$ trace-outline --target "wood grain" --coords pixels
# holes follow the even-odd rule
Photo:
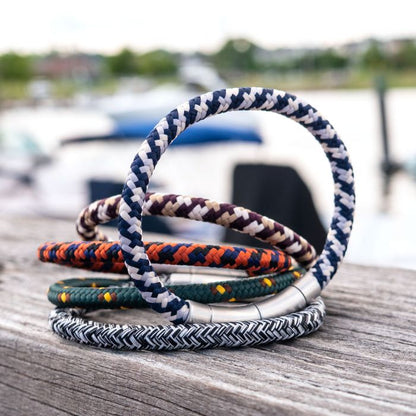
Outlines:
[[[160,353],[144,352],[135,353],[100,350],[65,341],[52,334],[47,325],[47,317],[51,307],[46,298],[47,287],[56,280],[67,277],[93,274],[38,262],[36,258],[36,247],[44,241],[76,239],[72,223],[57,220],[8,218],[0,221],[0,298],[1,304],[0,327],[0,414],[9,415],[173,415],[270,415],[405,415],[416,414],[416,272],[398,269],[385,269],[345,264],[324,294],[328,314],[323,328],[310,336],[286,343],[232,350],[218,349],[194,352],[185,351]],[[95,318],[117,322],[163,322],[150,311],[101,311]]]

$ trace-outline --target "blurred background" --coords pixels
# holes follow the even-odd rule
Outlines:
[[[416,104],[416,29],[411,2],[403,1],[371,3],[353,0],[344,5],[331,1],[299,1],[291,4],[267,1],[244,4],[236,1],[200,3],[151,1],[145,3],[123,0],[113,3],[72,1],[63,3],[42,0],[31,3],[18,0],[2,6],[0,21],[0,209],[3,220],[17,220],[29,216],[74,220],[81,209],[92,200],[119,193],[134,155],[143,140],[160,118],[176,106],[201,93],[224,87],[257,86],[274,88],[294,93],[320,110],[332,123],[349,149],[356,176],[357,212],[347,260],[362,264],[416,268],[416,136],[413,123]],[[160,161],[151,182],[151,191],[179,193],[237,203],[269,216],[295,229],[320,249],[331,217],[333,189],[329,166],[321,149],[306,130],[287,119],[268,113],[242,113],[217,116],[192,127],[179,137]],[[260,245],[254,240],[243,239],[216,226],[175,219],[146,218],[145,229],[183,238]]]

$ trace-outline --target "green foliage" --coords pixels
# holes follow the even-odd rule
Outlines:
[[[375,40],[369,43],[359,43],[355,45],[348,45],[343,49],[349,51],[349,55],[343,55],[342,49],[319,48],[306,50],[297,50],[293,48],[281,48],[274,50],[264,49],[246,39],[229,39],[220,49],[212,54],[194,53],[191,57],[206,61],[211,61],[224,78],[232,85],[255,84],[269,86],[286,86],[286,89],[307,88],[368,88],[372,86],[374,74],[380,72],[388,76],[390,86],[416,86],[416,39],[401,39],[383,42]],[[164,50],[154,50],[141,55],[130,49],[126,48],[111,56],[94,57],[104,63],[97,70],[97,77],[93,84],[87,85],[90,89],[96,87],[103,91],[112,92],[116,90],[119,77],[140,75],[157,78],[158,82],[175,80],[180,60],[180,55]],[[59,52],[52,52],[46,55],[24,55],[11,52],[0,55],[0,98],[17,99],[27,97],[27,81],[37,75],[43,75],[41,63],[50,58],[59,57]],[[53,79],[53,75],[45,75],[53,80],[53,94],[57,97],[69,97],[82,86],[70,77],[58,81]],[[367,44],[367,48],[362,52],[362,46]]]
[[[30,79],[33,75],[33,67],[31,58],[26,56],[11,52],[0,56],[0,78],[5,80],[26,81]]]
[[[259,65],[256,59],[255,54],[257,48],[255,44],[245,39],[233,39],[226,42],[219,51],[211,56],[213,64],[220,70],[254,71],[253,70],[259,69]]]
[[[364,67],[375,70],[391,68],[395,68],[400,70],[411,69],[416,69],[416,45],[414,40],[402,40],[397,46],[397,50],[388,53],[382,50],[381,46],[377,42],[373,42],[362,56],[362,62]]]
[[[274,57],[267,61],[267,58],[260,61],[259,56],[260,48],[251,42],[244,39],[233,39],[225,43],[220,50],[211,56],[212,61],[219,71],[238,71],[242,72],[265,71],[287,72],[293,70],[301,70],[305,71],[316,70],[339,69],[347,67],[349,63],[349,59],[332,49],[313,51],[306,53],[300,57],[287,58],[284,53],[279,60],[279,55],[275,53]],[[262,55],[267,56],[267,51],[263,51]]]
[[[398,50],[393,56],[392,60],[395,67],[399,69],[406,69],[404,68],[412,69],[416,69],[416,45],[414,41],[407,41],[403,42],[400,46]]]
[[[135,53],[129,49],[125,48],[117,54],[107,58],[107,64],[109,71],[112,75],[119,76],[138,75],[159,76],[175,74],[177,72],[178,64],[176,56],[174,54],[164,50],[156,50],[140,55]]]
[[[328,49],[315,55],[315,67],[318,69],[340,69],[345,68],[348,64],[348,59],[344,56],[341,55],[332,49]]]
[[[151,76],[158,76],[171,75],[176,73],[178,68],[178,64],[177,59],[175,55],[167,51],[163,50],[155,50],[139,56],[138,61],[138,72],[141,74]]]
[[[127,48],[125,48],[115,55],[107,57],[107,64],[111,74],[116,76],[137,75],[139,71],[137,55],[134,52]]]
[[[341,69],[347,67],[348,63],[348,59],[338,53],[332,49],[328,49],[321,51],[309,52],[302,57],[294,61],[291,69],[301,69],[305,71],[312,70],[326,70],[335,69],[333,70]]]
[[[364,67],[373,70],[377,70],[384,69],[388,67],[389,60],[387,54],[383,52],[381,48],[377,42],[372,42],[362,56],[361,62]]]

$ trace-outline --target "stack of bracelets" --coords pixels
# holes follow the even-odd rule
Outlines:
[[[167,350],[249,346],[290,339],[316,331],[323,323],[326,308],[319,294],[334,275],[345,254],[352,226],[355,202],[353,173],[345,146],[329,122],[313,107],[296,97],[282,91],[260,88],[236,88],[216,91],[199,96],[173,110],[155,126],[141,146],[131,166],[121,195],[94,202],[82,211],[76,223],[77,232],[84,241],[44,243],[38,250],[39,260],[96,271],[129,274],[129,279],[88,278],[59,281],[50,287],[47,298],[58,307],[49,315],[51,329],[63,338],[98,347],[134,350]],[[321,145],[330,163],[334,182],[334,213],[324,248],[319,257],[308,242],[289,228],[245,208],[201,198],[169,194],[146,193],[150,178],[158,161],[171,142],[189,126],[212,115],[237,110],[259,110],[276,112],[291,118],[309,130]],[[199,244],[142,242],[141,215],[159,215],[185,218],[218,224],[252,236],[271,245],[271,249],[261,249]],[[83,319],[87,311],[105,308],[139,308],[147,305],[171,321],[169,325],[146,325],[106,324]],[[97,226],[118,217],[119,242],[109,242]]]

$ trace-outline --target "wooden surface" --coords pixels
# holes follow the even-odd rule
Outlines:
[[[47,325],[47,317],[51,307],[46,298],[47,287],[56,280],[66,277],[92,274],[43,263],[36,261],[36,247],[43,241],[75,239],[73,225],[67,222],[32,219],[2,219],[0,223],[0,308],[0,415],[18,415],[236,415],[330,415],[345,414],[368,415],[401,415],[416,414],[416,272],[397,269],[368,268],[345,264],[324,294],[327,307],[327,318],[321,330],[310,336],[286,343],[234,350],[218,349],[193,352],[186,351],[163,353],[141,352],[115,352],[87,347],[65,341],[52,334]],[[122,322],[162,322],[149,312],[100,312],[98,319]]]

